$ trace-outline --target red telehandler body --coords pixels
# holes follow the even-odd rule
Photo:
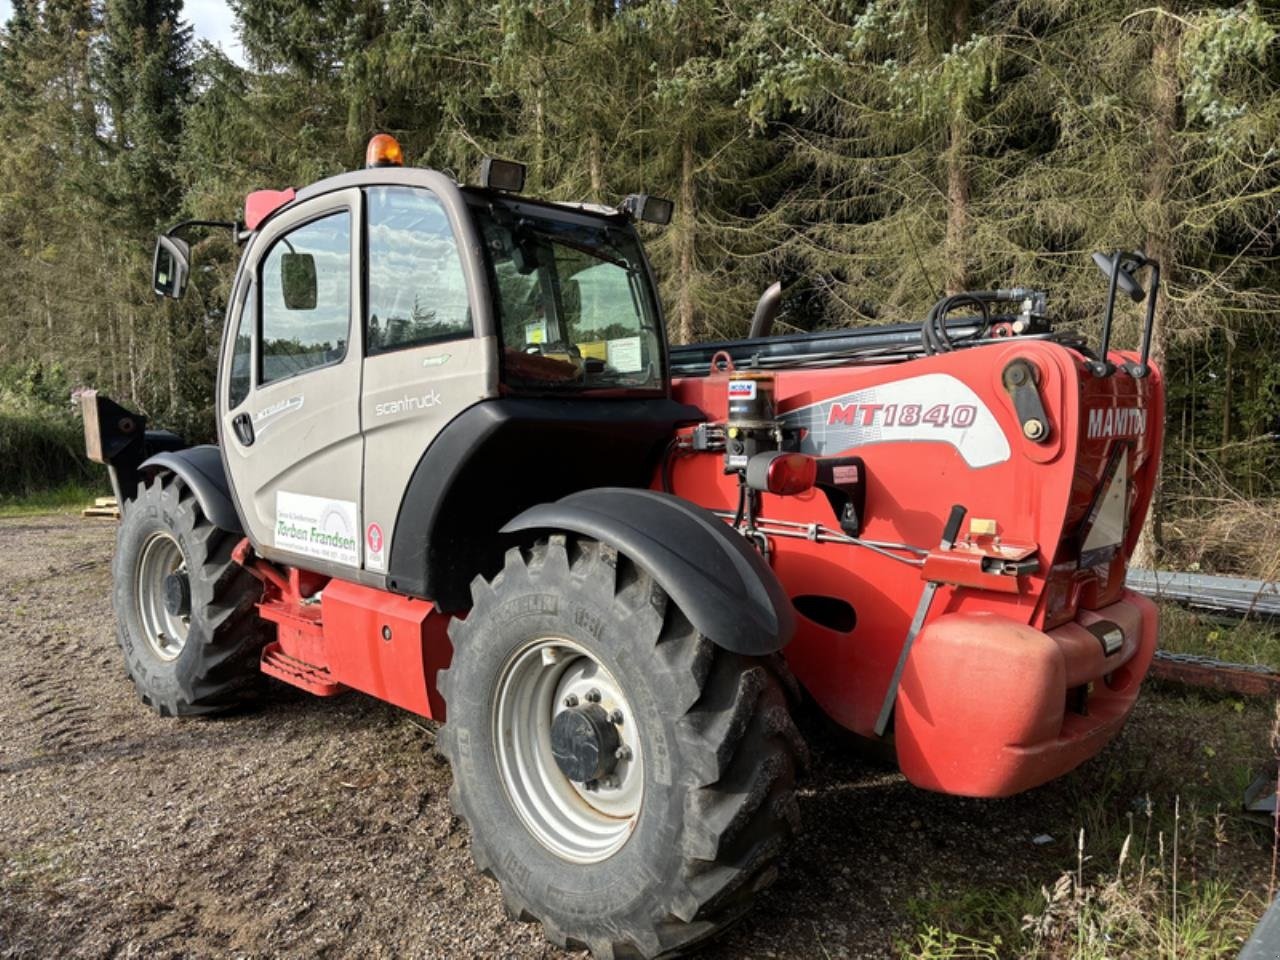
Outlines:
[[[1040,291],[969,291],[939,300],[923,324],[770,337],[781,289],[766,292],[746,340],[670,348],[635,223],[668,221],[669,202],[634,194],[616,208],[523,198],[523,167],[486,160],[478,187],[399,164],[399,146],[375,137],[368,168],[295,190],[253,193],[235,233],[245,248],[229,300],[216,392],[220,444],[192,447],[97,394],[84,404],[89,455],[108,465],[123,511],[113,572],[119,642],[142,700],[167,716],[220,712],[257,695],[264,674],[327,697],[354,688],[443,723],[439,744],[453,766],[455,808],[471,825],[476,863],[499,882],[512,915],[541,922],[550,940],[604,957],[661,957],[686,950],[745,914],[799,824],[794,785],[808,753],[790,715],[803,692],[841,727],[884,744],[916,786],[977,797],[1008,796],[1062,775],[1101,750],[1126,721],[1154,652],[1158,619],[1151,603],[1125,589],[1125,569],[1146,515],[1159,465],[1164,408],[1160,373],[1146,362],[1159,269],[1139,253],[1097,255],[1110,290],[1100,347],[1053,329]],[[181,297],[191,268],[186,222],[158,240],[155,291]],[[1147,305],[1141,350],[1109,349],[1118,293]],[[1134,274],[1151,270],[1149,294]]]

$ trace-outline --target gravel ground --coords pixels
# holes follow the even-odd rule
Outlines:
[[[71,517],[37,517],[0,522],[0,956],[567,957],[542,941],[538,928],[506,919],[496,885],[478,874],[469,858],[467,833],[447,806],[449,769],[435,751],[432,725],[359,694],[321,701],[280,686],[253,712],[216,720],[162,720],[142,707],[123,672],[109,599],[109,564],[115,525]],[[1074,808],[1093,780],[1140,768],[1153,753],[1187,749],[1158,695],[1145,698],[1125,733],[1108,753],[1060,783],[1008,801],[980,802],[925,794],[819,733],[814,768],[800,799],[807,830],[754,913],[702,957],[883,957],[916,928],[908,899],[945,891],[983,890],[1052,882],[1070,855]],[[1262,866],[1269,854],[1259,844],[1238,853]],[[1031,838],[1046,832],[1055,843],[1035,846]]]

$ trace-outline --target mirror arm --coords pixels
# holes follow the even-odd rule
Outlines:
[[[1129,372],[1134,377],[1139,379],[1146,376],[1149,371],[1149,358],[1155,318],[1156,303],[1160,285],[1161,271],[1159,261],[1144,257],[1146,265],[1150,267],[1152,277],[1147,298],[1145,322],[1140,350],[1140,358],[1138,364],[1130,366]]]
[[[167,230],[165,235],[172,237],[193,228],[218,228],[231,230],[237,243],[242,243],[246,235],[243,224],[239,221],[207,220],[199,219],[190,219],[179,222]]]
[[[1090,363],[1095,375],[1103,377],[1108,376],[1115,371],[1108,358],[1111,331],[1115,305],[1120,267],[1123,251],[1117,250],[1113,253],[1110,273],[1106,311],[1104,316],[1099,353],[1099,359]]]

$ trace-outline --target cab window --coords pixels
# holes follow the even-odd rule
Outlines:
[[[471,336],[473,331],[461,258],[444,207],[426,190],[407,187],[377,187],[366,190],[368,287],[366,330],[367,351],[370,355]]]
[[[250,282],[242,307],[236,330],[229,378],[228,395],[228,409],[234,409],[246,400],[250,391],[251,371],[251,337],[256,325],[256,285]]]
[[[503,344],[503,377],[506,384],[540,391],[643,389],[663,389],[664,365],[658,310],[639,243],[632,232],[615,223],[487,198],[471,207],[483,238]]]
[[[345,210],[311,221],[276,239],[262,262],[259,285],[261,308],[260,384],[267,384],[342,360],[346,353],[350,327],[351,213]]]

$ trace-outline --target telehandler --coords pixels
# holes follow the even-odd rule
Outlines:
[[[113,569],[119,644],[142,701],[168,717],[222,712],[258,695],[265,675],[325,697],[353,688],[442,723],[439,742],[453,769],[452,805],[470,826],[476,864],[497,880],[512,915],[540,922],[551,941],[608,959],[681,953],[738,919],[771,880],[799,822],[794,786],[807,754],[790,712],[803,693],[840,727],[880,742],[916,786],[975,797],[1002,797],[1051,781],[1099,752],[1130,714],[1156,645],[1156,609],[1124,584],[1158,471],[1164,407],[1161,373],[1147,361],[1159,268],[1138,252],[1096,255],[1109,289],[1099,345],[1052,326],[1044,292],[1026,289],[963,292],[939,300],[923,324],[771,336],[781,288],[765,292],[746,340],[671,347],[636,223],[669,221],[671,203],[638,193],[615,208],[523,197],[524,167],[486,159],[477,186],[404,164],[398,144],[381,134],[370,143],[367,167],[294,190],[253,192],[234,231],[244,249],[229,297],[216,389],[218,445],[191,446],[100,395],[83,404],[90,457],[107,465],[123,511]],[[187,221],[157,240],[154,290],[181,298],[192,268],[186,232],[220,224]],[[1118,293],[1146,306],[1140,350],[1110,349]]]

